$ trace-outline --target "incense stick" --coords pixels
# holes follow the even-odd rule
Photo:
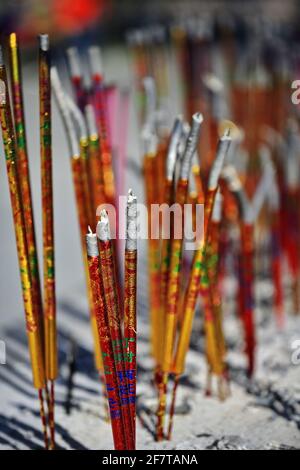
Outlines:
[[[35,232],[35,228],[32,199],[26,136],[23,96],[21,69],[18,44],[16,34],[12,33],[10,36],[9,48],[10,58],[13,106],[13,110],[16,134],[17,169],[18,173],[22,198],[22,206],[24,213],[24,217],[26,232],[26,237],[29,259],[29,264],[32,287],[32,294],[35,308],[37,312],[41,337],[44,337],[44,323],[39,272],[39,267]]]
[[[129,358],[124,356],[124,340],[121,329],[118,295],[116,283],[115,268],[113,250],[110,235],[109,221],[106,211],[102,209],[100,220],[97,225],[97,234],[99,241],[99,246],[101,269],[101,276],[104,292],[104,298],[109,322],[110,334],[113,350],[122,410],[123,423],[125,430],[126,449],[131,450],[135,448],[134,439],[134,431],[130,411],[130,404],[135,404],[135,397],[131,389],[131,384],[132,378],[127,376],[125,362],[129,362]]]
[[[84,90],[83,78],[81,70],[82,69],[79,56],[78,50],[75,46],[67,49],[67,56],[69,68],[69,71],[74,92],[76,98],[76,102],[82,112],[84,112],[84,106],[85,108],[87,98],[85,88]]]
[[[226,134],[220,139],[215,160],[209,176],[208,185],[208,190],[205,199],[204,232],[194,255],[190,276],[185,293],[183,306],[184,312],[177,345],[174,356],[173,371],[175,378],[174,387],[177,387],[177,383],[184,370],[186,356],[189,346],[193,320],[199,289],[205,255],[205,248],[207,241],[209,225],[211,218],[215,197],[217,192],[218,182],[225,157],[228,151],[231,140]],[[175,408],[175,391],[173,394],[174,406],[173,411]],[[169,437],[173,428],[169,427]],[[172,416],[170,420],[172,424]]]
[[[94,358],[96,370],[102,373],[103,369],[101,351],[98,336],[96,319],[94,313],[92,295],[90,287],[88,267],[87,262],[85,237],[86,233],[86,227],[89,225],[88,212],[90,212],[90,219],[92,210],[88,211],[86,200],[91,201],[90,197],[89,187],[86,183],[86,169],[83,168],[83,162],[80,154],[80,150],[75,128],[70,109],[71,101],[67,98],[62,86],[56,69],[51,67],[51,81],[55,97],[65,126],[69,144],[71,157],[71,166],[76,202],[78,217],[80,232],[80,236],[85,273],[87,292],[94,345]],[[81,125],[81,136],[85,136],[85,125],[82,121],[82,115],[78,114]],[[79,109],[75,107],[75,113]],[[84,184],[83,181],[83,174],[84,176]]]
[[[57,376],[57,354],[56,309],[55,286],[54,232],[53,209],[52,155],[51,144],[51,95],[50,70],[49,37],[45,34],[39,36],[40,45],[39,54],[39,85],[40,107],[40,137],[41,171],[42,205],[43,236],[44,278],[44,303],[45,347],[45,366],[46,378],[51,381],[50,392],[49,424],[50,428],[51,445],[51,449],[55,449],[55,439],[54,406],[55,401],[54,392],[54,381]]]
[[[253,313],[253,246],[254,216],[253,209],[244,191],[234,166],[227,166],[223,176],[228,184],[229,188],[233,193],[236,198],[239,207],[240,213],[241,256],[239,261],[240,281],[239,303],[241,320],[244,328],[245,351],[248,361],[247,371],[250,378],[253,374],[255,362],[255,335]]]
[[[0,49],[0,117],[3,141],[6,159],[7,172],[10,194],[13,215],[17,249],[22,288],[26,325],[34,387],[39,390],[39,395],[41,406],[43,402],[41,390],[45,387],[45,376],[43,350],[41,331],[39,327],[39,321],[36,309],[34,307],[34,299],[32,295],[29,258],[26,239],[26,230],[23,210],[22,209],[22,197],[18,174],[17,175],[15,136],[13,127],[5,65],[3,64],[2,49]],[[48,448],[48,443],[47,431],[44,432],[45,442],[45,447]],[[42,405],[41,408],[41,418],[44,430],[44,420],[42,414]]]
[[[115,450],[126,450],[125,430],[123,424],[120,398],[118,385],[117,374],[115,366],[113,349],[111,340],[109,324],[109,318],[107,314],[104,298],[103,286],[101,278],[99,260],[99,253],[97,239],[97,235],[90,231],[86,236],[87,250],[91,289],[93,298],[95,314],[97,322],[98,332],[103,358],[105,380],[110,413]]]
[[[198,141],[200,129],[203,118],[200,113],[196,113],[193,117],[192,125],[187,142],[180,170],[180,176],[177,185],[175,201],[181,208],[181,238],[172,238],[170,261],[170,268],[168,284],[165,327],[165,332],[164,349],[162,365],[163,379],[162,378],[164,390],[160,398],[158,410],[159,424],[157,432],[157,439],[162,440],[164,419],[166,403],[166,391],[168,376],[172,371],[172,367],[177,321],[177,312],[179,296],[180,274],[182,258],[184,225],[183,216],[184,205],[187,199],[188,181],[191,163]],[[177,224],[175,219],[174,224]]]
[[[100,48],[94,46],[89,49],[90,68],[91,68],[93,87],[93,102],[95,109],[100,139],[100,144],[103,168],[104,189],[107,202],[111,204],[115,204],[115,186],[112,162],[112,154],[111,143],[109,138],[109,134],[107,110],[107,106],[104,86],[102,61]]]
[[[125,293],[124,300],[124,340],[125,346],[124,350],[125,360],[125,367],[130,395],[136,396],[136,350],[137,329],[136,306],[137,284],[137,199],[130,189],[128,192],[127,205],[126,237],[125,254],[125,280],[124,289]],[[129,404],[130,408],[134,438],[134,442],[136,438],[135,434],[136,424],[136,404],[135,401]]]
[[[158,237],[151,234],[156,231],[159,225],[157,220],[152,217],[152,205],[159,203],[158,170],[158,142],[155,123],[156,103],[156,91],[154,81],[152,77],[146,77],[143,81],[145,92],[145,122],[142,130],[143,154],[143,169],[145,185],[145,193],[148,215],[148,264],[149,286],[150,334],[151,353],[157,367],[161,353],[162,344],[159,341],[159,335],[163,328],[160,299],[160,241]],[[157,385],[160,382],[156,380]]]
[[[104,186],[103,169],[100,146],[100,139],[99,137],[94,109],[92,105],[87,105],[85,108],[85,113],[87,125],[89,136],[89,155],[88,162],[89,180],[91,183],[91,189],[93,201],[93,211],[95,215],[98,207],[105,202]]]
[[[169,276],[171,248],[171,236],[173,227],[172,221],[170,221],[170,227],[168,227],[170,234],[169,238],[165,232],[165,228],[163,223],[162,228],[161,264],[160,277],[160,300],[161,306],[160,319],[160,323],[157,333],[156,331],[157,341],[159,346],[155,379],[159,394],[158,397],[160,403],[164,398],[164,392],[165,386],[163,382],[162,371],[162,365],[164,349],[165,327],[167,300],[167,295]],[[164,185],[164,193],[163,202],[170,207],[174,203],[175,169],[178,152],[178,147],[182,131],[182,118],[178,117],[175,121],[171,135],[168,150],[166,161],[166,175]],[[159,407],[157,413],[157,431],[158,440],[163,439],[163,416]]]

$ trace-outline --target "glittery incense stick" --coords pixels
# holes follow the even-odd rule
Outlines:
[[[12,33],[10,36],[9,48],[10,58],[13,106],[14,122],[15,120],[17,164],[22,200],[22,205],[24,213],[24,218],[26,230],[26,239],[28,251],[33,301],[38,317],[40,330],[42,339],[44,335],[42,301],[38,262],[37,249],[34,224],[33,206],[32,201],[27,148],[22,84],[21,70],[18,45],[16,34]]]
[[[116,221],[115,232],[118,233],[118,227],[117,223],[118,219],[118,205],[116,199],[115,177],[114,177],[112,153],[112,147],[110,135],[107,98],[105,88],[101,50],[98,46],[93,46],[88,49],[89,63],[92,82],[92,103],[94,107],[100,141],[100,145],[102,169],[104,189],[105,202],[114,206],[117,214]],[[120,277],[120,270],[118,254],[118,239],[113,239],[115,261],[116,273],[118,281],[118,299],[122,299],[122,292],[119,281]]]
[[[127,362],[132,364],[132,352],[127,353],[124,347],[124,339],[122,335],[118,296],[118,290],[116,284],[116,278],[113,252],[113,248],[110,237],[110,232],[108,216],[105,210],[101,211],[100,220],[97,225],[97,236],[99,240],[101,273],[101,277],[104,291],[104,299],[107,311],[108,318],[113,351],[120,397],[123,421],[125,432],[126,447],[129,451],[135,448],[134,430],[130,412],[130,404],[135,404],[135,394],[132,388],[135,382],[135,376],[127,373],[125,363]]]
[[[156,333],[157,339],[157,343],[159,348],[157,358],[157,362],[155,374],[155,379],[159,395],[159,401],[163,399],[164,389],[165,388],[162,379],[162,365],[164,349],[165,327],[166,306],[170,264],[171,244],[171,235],[173,228],[172,220],[169,221],[171,226],[166,227],[162,224],[161,266],[160,273],[160,305],[161,310],[159,316],[159,327]],[[166,169],[165,174],[163,203],[170,207],[174,203],[175,191],[175,168],[178,155],[178,147],[182,131],[182,118],[178,117],[175,121],[172,131],[169,144],[166,161]],[[158,407],[157,426],[157,433],[160,434],[162,429],[162,416]],[[165,232],[169,229],[169,234]]]
[[[157,227],[157,220],[152,220],[151,211],[152,205],[158,203],[157,170],[157,138],[155,124],[156,95],[154,82],[151,77],[147,77],[144,81],[145,94],[146,98],[145,121],[142,132],[142,138],[144,149],[143,169],[144,173],[145,189],[145,193],[148,215],[148,265],[149,285],[150,323],[151,331],[150,335],[151,353],[156,364],[159,362],[159,352],[161,345],[158,341],[158,332],[160,328],[160,322],[161,318],[160,309],[160,243],[158,237],[152,236],[152,232],[156,231]]]
[[[30,265],[26,239],[26,230],[23,210],[22,209],[22,196],[17,169],[15,137],[12,120],[6,73],[2,55],[2,49],[0,49],[0,117],[3,141],[5,153],[8,179],[14,222],[22,289],[28,340],[34,387],[38,389],[39,393],[41,416],[43,428],[45,447],[48,448],[48,442],[47,429],[43,417],[42,412],[44,408],[42,390],[45,386],[45,375],[42,337],[37,312],[34,306],[34,300],[31,287]]]
[[[198,163],[199,157],[195,152],[192,164],[191,173],[189,180],[189,189],[188,202],[192,207],[192,227],[195,232],[197,229],[197,220],[199,216],[199,210],[200,206],[204,207],[205,200],[204,193],[200,171],[200,167]],[[183,307],[184,301],[185,283],[182,287],[178,312],[178,328],[179,330],[184,315],[184,311]],[[188,279],[190,271],[190,260],[189,260],[184,267],[186,270],[182,277]]]
[[[218,283],[219,277],[219,260],[220,232],[223,208],[223,197],[221,194],[219,189],[216,195],[212,215],[210,231],[209,250],[207,250],[207,258],[206,262],[209,281],[210,296],[210,300],[212,308],[217,352],[216,366],[212,367],[212,372],[218,376],[218,393],[221,400],[227,396],[228,392],[225,387],[226,378],[227,374],[225,362],[226,348],[224,334],[223,330],[222,315],[221,300]]]
[[[183,306],[184,312],[175,353],[174,358],[173,366],[172,370],[175,376],[174,383],[175,392],[173,391],[174,396],[181,375],[184,371],[186,356],[189,346],[196,303],[198,297],[201,278],[203,267],[203,262],[205,255],[205,247],[207,240],[209,227],[220,175],[224,160],[229,148],[231,140],[227,133],[220,139],[214,163],[210,172],[208,183],[208,188],[205,200],[204,227],[204,232],[194,255],[191,272],[185,294]],[[171,436],[172,424],[169,427],[169,436]],[[171,416],[169,421],[173,422]],[[174,401],[175,404],[175,396]]]
[[[84,196],[85,209],[87,216],[88,223],[92,228],[95,217],[95,214],[93,210],[93,201],[92,194],[90,189],[92,186],[91,180],[91,176],[89,170],[89,145],[87,127],[85,121],[84,116],[80,109],[72,99],[71,97],[66,94],[65,97],[66,103],[68,107],[72,117],[76,123],[79,134],[79,146],[81,165],[82,172],[81,177],[82,185]]]
[[[137,199],[130,189],[128,192],[127,207],[126,233],[125,254],[125,281],[124,288],[125,292],[124,301],[124,341],[125,369],[127,377],[130,396],[136,396],[136,345],[137,329],[136,306],[137,282]],[[132,401],[130,408],[134,438],[135,441],[136,417],[136,404]]]
[[[222,333],[216,319],[216,310],[214,307],[212,295],[218,290],[214,273],[214,265],[216,264],[217,252],[214,251],[218,240],[218,232],[216,232],[221,215],[221,196],[218,190],[215,197],[211,219],[208,229],[207,236],[207,240],[205,244],[205,252],[203,260],[203,266],[201,276],[200,289],[204,313],[204,322],[206,341],[205,346],[208,372],[207,375],[207,386],[206,391],[207,395],[211,395],[211,386],[212,374],[217,375],[219,383],[223,381],[224,366],[223,355],[220,350],[222,339],[218,333]],[[209,283],[212,279],[214,284]],[[218,390],[221,390],[220,385]]]
[[[178,147],[182,132],[182,120],[181,116],[175,120],[171,135],[167,154],[166,165],[166,175],[164,185],[164,195],[163,202],[169,206],[173,205],[174,199],[174,179],[175,167],[178,154]],[[161,303],[162,313],[161,311],[162,321],[158,333],[160,337],[158,343],[162,345],[160,351],[159,366],[161,366],[163,351],[163,341],[165,333],[165,313],[170,264],[171,240],[165,232],[167,227],[162,226],[162,236],[161,259]],[[170,226],[170,235],[172,232],[172,228]]]
[[[182,259],[183,244],[184,222],[183,218],[184,206],[187,200],[188,184],[191,162],[198,143],[200,128],[203,118],[200,113],[195,113],[193,117],[191,130],[189,134],[181,166],[179,178],[176,191],[175,201],[181,208],[180,220],[181,228],[181,235],[177,239],[173,236],[172,241],[170,259],[170,266],[167,295],[165,322],[165,331],[164,348],[162,364],[162,369],[163,375],[162,380],[164,389],[160,397],[158,413],[158,419],[157,440],[163,439],[163,428],[166,403],[167,382],[169,373],[172,371],[172,364],[177,322],[177,311],[179,298],[180,278],[180,274]],[[175,216],[174,223],[174,228],[179,231],[178,222]]]
[[[86,236],[88,262],[90,278],[90,283],[94,305],[95,314],[97,322],[98,331],[103,359],[104,373],[105,380],[110,413],[115,450],[126,450],[125,430],[123,424],[121,408],[121,403],[118,386],[117,373],[115,366],[114,356],[110,333],[109,320],[104,299],[104,294],[100,271],[99,258],[99,252],[97,239],[97,235],[90,231]]]
[[[52,167],[51,132],[51,95],[50,70],[49,37],[45,34],[39,36],[40,43],[39,56],[39,86],[40,108],[40,143],[41,165],[42,210],[43,230],[44,284],[44,316],[45,338],[45,366],[46,378],[51,381],[50,392],[49,422],[50,428],[51,446],[52,450],[55,446],[54,411],[54,381],[57,376],[57,342],[56,319],[55,276],[54,243],[53,198]]]
[[[148,261],[149,283],[150,322],[151,328],[151,336],[150,340],[151,344],[151,353],[156,363],[159,363],[159,350],[161,346],[158,342],[158,333],[160,326],[161,315],[160,312],[160,254],[159,249],[160,243],[158,238],[151,238],[151,229],[154,230],[155,221],[152,221],[151,214],[151,208],[153,204],[157,203],[157,194],[155,190],[157,181],[155,177],[156,175],[156,142],[156,138],[150,135],[144,160],[144,173],[146,196],[146,201],[148,212],[148,232],[149,236],[148,241]]]
[[[81,65],[78,51],[76,47],[72,47],[66,50],[67,56],[70,76],[76,99],[77,104],[82,112],[84,112],[84,108],[86,104],[87,99],[86,92],[84,88],[82,72],[82,65]]]
[[[95,215],[99,205],[105,203],[104,185],[103,176],[102,159],[101,161],[100,141],[96,121],[95,114],[93,106],[89,104],[85,108],[85,113],[89,136],[89,157],[88,161],[89,179],[91,183],[91,189],[93,201],[93,211]]]
[[[86,253],[86,245],[85,241],[86,229],[89,224],[88,216],[88,212],[86,208],[86,193],[88,188],[86,188],[86,174],[82,164],[82,159],[80,155],[80,150],[77,136],[74,124],[70,110],[70,104],[62,87],[56,68],[51,67],[51,82],[56,100],[65,125],[71,156],[71,166],[78,216],[80,232],[80,236],[86,280],[92,331],[94,343],[94,357],[96,369],[101,372],[103,368],[101,352],[98,337],[96,319],[94,313],[91,290],[90,287]],[[83,181],[83,174],[85,183]]]
[[[95,109],[96,117],[98,125],[98,130],[100,137],[100,145],[102,157],[104,184],[104,189],[107,202],[111,204],[115,204],[115,191],[114,176],[112,162],[112,151],[109,136],[107,106],[104,86],[102,61],[100,48],[95,46],[88,49],[93,86],[93,102]]]
[[[85,121],[84,116],[74,101],[67,95],[65,95],[67,105],[74,120],[76,122],[79,133],[79,149],[80,155],[79,157],[80,161],[81,175],[80,175],[83,198],[84,209],[89,227],[94,227],[95,214],[93,194],[91,190],[92,186],[92,174],[90,170],[89,144],[87,127]],[[102,372],[102,364],[100,350],[100,346],[97,335],[96,328],[96,321],[92,305],[90,289],[88,288],[89,292],[91,321],[92,330],[94,342],[94,356],[96,369]]]

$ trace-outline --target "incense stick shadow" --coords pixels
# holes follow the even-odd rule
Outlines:
[[[22,396],[25,396],[31,399],[35,399],[37,397],[36,396],[33,392],[29,391],[25,388],[17,383],[17,381],[16,381],[11,378],[7,377],[7,375],[0,372],[0,380],[4,383],[10,387],[14,390],[19,392]],[[16,378],[19,376],[15,373]]]
[[[249,405],[260,408],[265,408],[270,410],[278,416],[286,420],[293,423],[300,432],[300,413],[299,411],[300,399],[291,399],[290,396],[283,391],[277,390],[273,387],[271,383],[265,384],[260,383],[258,380],[248,378],[246,371],[240,367],[236,367],[230,366],[230,380],[244,389],[249,395],[253,396],[256,400]]]
[[[65,442],[67,444],[73,449],[80,450],[88,450],[85,446],[72,437],[68,431],[62,426],[58,423],[56,421],[55,426],[55,428],[56,434],[60,435],[60,436]],[[20,411],[24,412],[29,412],[30,414],[38,419],[40,419],[39,411],[36,410],[30,407],[23,405],[17,405],[17,407]],[[43,437],[41,433],[40,432],[41,438],[43,441]],[[66,450],[62,447],[60,447],[61,450]]]
[[[156,426],[153,413],[148,408],[143,405],[139,405],[139,401],[137,399],[137,406],[136,410],[137,416],[142,426],[155,441],[156,438]],[[146,421],[143,415],[143,414],[146,416],[149,422]]]
[[[7,449],[3,449],[6,450],[18,450],[18,448],[8,440],[0,436],[0,445],[7,445]]]
[[[76,335],[72,334],[60,328],[58,335],[58,342],[60,357],[60,364],[68,364],[70,360],[70,357],[72,357],[76,364],[76,372],[79,372],[87,376],[92,379],[96,378],[95,377],[95,373],[93,352],[81,344],[80,343],[80,337],[78,332],[78,339]]]
[[[78,309],[75,305],[70,303],[70,302],[62,300],[58,304],[58,308],[64,315],[69,316],[74,320],[74,319],[82,321],[87,324],[89,323],[89,318],[85,311],[81,309]]]
[[[0,413],[0,431],[5,435],[16,441],[18,443],[23,444],[30,449],[44,449],[43,445],[35,444],[33,448],[32,440],[27,438],[22,432],[23,431],[27,433],[29,432],[40,441],[43,442],[43,437],[42,433],[31,426],[25,424],[15,418],[10,418]],[[10,448],[14,446],[15,450],[19,448],[8,442]]]
[[[190,376],[186,375],[182,375],[180,378],[179,386],[185,387],[190,389],[199,391],[204,387],[201,387],[201,385],[197,383],[197,384],[191,380]]]

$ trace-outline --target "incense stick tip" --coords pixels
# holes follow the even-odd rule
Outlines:
[[[223,137],[226,138],[230,137],[231,139],[231,131],[229,127],[225,130]]]
[[[130,188],[128,191],[128,195],[127,200],[128,204],[131,204],[137,200],[137,198],[133,192],[134,191]]]
[[[102,52],[100,47],[95,45],[88,48],[88,52],[91,71],[92,75],[97,75],[101,77],[103,74],[103,69]]]
[[[49,35],[47,34],[41,34],[39,35],[40,49],[43,51],[48,51],[49,49]]]
[[[97,237],[102,241],[106,241],[110,239],[110,228],[108,215],[106,210],[104,208],[100,213],[100,219],[97,225],[96,231],[97,233]]]
[[[90,232],[86,234],[86,239],[87,255],[91,257],[97,257],[99,254],[97,239],[97,235],[94,233],[92,231],[90,226],[88,226],[88,231]]]
[[[82,73],[80,65],[80,59],[78,51],[79,50],[75,47],[71,47],[67,49],[66,53],[68,58],[70,73],[71,77],[82,77]]]
[[[203,115],[199,112],[197,112],[193,114],[192,118],[193,124],[196,123],[194,124],[200,125],[203,121],[204,120]]]
[[[15,34],[14,32],[10,34],[9,39],[10,46],[11,48],[15,48],[17,45],[17,39],[16,32]]]
[[[127,206],[126,229],[126,250],[133,251],[137,250],[137,199],[132,190],[133,189],[129,189],[128,193]]]
[[[193,115],[192,120],[192,124],[187,140],[184,155],[182,160],[180,174],[180,178],[184,180],[188,180],[190,172],[190,168],[193,156],[197,148],[199,137],[201,125],[203,121],[203,116],[199,111]]]
[[[167,179],[172,181],[174,173],[176,162],[178,154],[178,149],[182,135],[183,131],[183,115],[178,115],[174,122],[173,128],[171,134],[167,155],[166,168]]]

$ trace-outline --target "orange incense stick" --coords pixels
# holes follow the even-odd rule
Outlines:
[[[80,175],[76,176],[80,178],[81,194],[81,203],[83,206],[80,211],[85,213],[87,224],[93,228],[96,228],[94,223],[95,217],[94,204],[92,188],[92,176],[90,171],[89,150],[89,143],[86,122],[85,124],[84,116],[80,109],[72,99],[67,95],[65,95],[66,103],[79,131],[79,157],[77,163],[77,168],[80,167]],[[88,280],[88,271],[86,263],[86,257],[84,257],[84,261],[87,279],[88,292],[89,300],[91,325],[94,345],[94,359],[96,370],[100,371],[100,378],[103,370],[101,350],[97,332],[97,326],[95,314],[93,306],[92,297]]]
[[[66,99],[66,95],[63,90],[56,68],[51,67],[51,81],[55,97],[57,101],[63,120],[66,130],[71,156],[71,167],[78,217],[80,232],[80,236],[85,273],[91,323],[94,345],[94,358],[96,370],[102,373],[103,369],[101,351],[98,336],[96,318],[94,312],[92,296],[90,286],[86,252],[86,245],[85,241],[86,229],[89,224],[88,213],[92,218],[92,211],[91,206],[88,212],[86,200],[91,204],[90,194],[87,194],[89,188],[86,183],[86,168],[83,167],[83,161],[81,155],[77,136],[74,124],[70,110],[70,100]],[[81,122],[82,130],[84,131],[84,123]],[[80,133],[84,136],[84,132]]]
[[[73,118],[77,126],[79,134],[79,156],[81,163],[81,167],[82,171],[81,176],[81,181],[84,197],[84,201],[86,214],[89,225],[92,227],[96,215],[93,210],[93,199],[92,194],[90,188],[92,187],[91,176],[89,172],[89,144],[87,128],[85,121],[84,116],[80,109],[72,99],[65,93],[65,100],[72,118]]]
[[[89,104],[85,108],[85,113],[89,137],[89,155],[88,162],[89,180],[91,183],[91,189],[93,201],[93,210],[94,214],[96,214],[98,206],[105,202],[104,184],[103,173],[103,168],[101,156],[100,140],[97,128],[96,118],[93,106]]]
[[[178,147],[182,131],[182,118],[178,117],[175,121],[171,135],[167,154],[164,187],[164,192],[163,203],[170,207],[174,201],[174,179],[175,167],[178,154]],[[173,228],[162,225],[162,236],[161,259],[161,306],[163,319],[165,316],[165,311],[166,305],[170,263],[171,243],[170,236]],[[163,339],[165,334],[164,323],[158,333],[161,339],[158,340],[160,344],[163,344]],[[161,367],[162,355],[161,353],[160,362]],[[160,351],[164,351],[162,347]]]
[[[177,185],[175,200],[181,211],[180,218],[181,216],[181,236],[177,238],[173,237],[172,242],[170,260],[170,267],[166,305],[164,350],[163,354],[162,367],[163,379],[162,377],[163,391],[160,397],[158,409],[158,419],[157,440],[163,439],[163,429],[166,404],[166,398],[168,374],[172,371],[172,364],[177,322],[177,310],[179,298],[180,276],[182,257],[183,244],[184,222],[183,218],[184,206],[187,200],[188,184],[191,162],[198,142],[200,127],[203,120],[202,114],[198,113],[193,115],[192,127],[187,142],[185,151],[181,165],[180,176]],[[179,230],[179,226],[175,227],[178,223],[175,217],[174,224],[174,229]]]
[[[164,396],[164,391],[165,387],[162,380],[162,365],[164,349],[165,327],[165,322],[167,295],[169,275],[170,263],[171,246],[172,220],[168,221],[163,218],[162,225],[161,261],[160,276],[160,318],[159,327],[156,333],[157,339],[157,343],[159,347],[157,358],[157,364],[155,376],[156,384],[158,388],[159,398],[159,402]],[[182,131],[182,118],[179,117],[175,120],[169,143],[166,161],[163,202],[168,209],[173,204],[175,194],[174,185],[176,160],[178,155],[178,147]],[[157,424],[157,435],[162,436],[162,415],[158,407]],[[165,224],[169,222],[169,225],[165,227]]]
[[[184,299],[183,308],[184,312],[176,348],[172,370],[175,376],[174,381],[174,388],[176,388],[181,375],[184,371],[187,352],[189,348],[193,319],[196,306],[196,302],[199,294],[199,289],[203,267],[203,263],[205,255],[205,246],[207,242],[208,230],[211,218],[215,197],[217,192],[218,182],[225,157],[228,151],[231,140],[229,136],[225,134],[220,140],[219,143],[215,160],[209,176],[208,189],[205,199],[204,228],[203,235],[195,252],[193,260],[191,273],[186,290]],[[171,436],[172,424],[169,428],[169,436]],[[175,394],[173,390],[173,399],[175,405]],[[169,421],[172,423],[172,416]]]
[[[220,234],[222,215],[223,197],[219,190],[216,196],[212,215],[209,248],[209,258],[207,261],[207,266],[210,290],[210,299],[212,307],[216,341],[216,345],[218,352],[218,365],[212,371],[219,376],[219,395],[220,399],[224,399],[226,396],[226,391],[224,385],[224,378],[226,378],[226,367],[225,362],[226,348],[222,320],[222,313],[220,293],[218,288],[219,272],[219,257]]]
[[[213,297],[218,288],[216,282],[215,268],[218,255],[217,249],[218,237],[218,225],[220,221],[221,213],[221,196],[218,190],[215,197],[212,215],[210,224],[208,228],[207,241],[205,245],[205,253],[203,263],[203,271],[201,275],[201,295],[203,300],[205,332],[206,338],[206,354],[208,369],[208,377],[206,394],[211,395],[211,377],[214,373],[219,379],[219,391],[222,389],[221,384],[224,373],[224,365],[222,349],[222,343],[224,347],[223,337],[220,322],[217,322],[217,308],[214,308]]]
[[[39,390],[40,407],[45,443],[45,447],[48,448],[48,441],[47,430],[43,416],[43,402],[42,389],[46,386],[45,377],[43,347],[41,332],[39,325],[39,320],[35,306],[32,291],[29,256],[26,239],[26,229],[23,210],[22,209],[22,196],[17,169],[15,135],[12,122],[12,118],[6,73],[2,55],[2,49],[0,49],[0,117],[6,161],[8,179],[14,222],[22,289],[28,340],[34,387]]]
[[[20,187],[22,196],[22,205],[24,213],[24,217],[26,230],[26,239],[29,257],[29,263],[32,287],[32,293],[41,331],[42,339],[44,335],[42,302],[37,250],[31,190],[26,134],[24,108],[20,59],[16,33],[12,33],[10,37],[9,47],[11,72],[13,111],[15,124],[16,138],[17,165],[20,183]]]
[[[54,449],[55,445],[54,410],[54,381],[57,376],[57,343],[56,320],[55,276],[54,243],[53,201],[52,164],[51,139],[51,96],[50,73],[49,40],[48,35],[44,34],[39,37],[40,42],[39,57],[39,83],[40,105],[40,140],[42,192],[43,246],[44,268],[44,311],[45,343],[45,358],[46,378],[51,381],[50,395],[49,419],[51,443],[51,448]]]
[[[143,81],[146,101],[145,114],[145,123],[143,128],[142,135],[144,146],[144,158],[143,165],[145,185],[145,192],[148,215],[148,261],[149,283],[150,325],[151,329],[150,334],[151,353],[157,368],[162,345],[159,341],[159,333],[163,328],[160,299],[160,242],[158,233],[159,222],[156,218],[152,217],[152,207],[159,202],[158,171],[158,151],[155,121],[156,105],[156,90],[154,81],[152,77],[146,77]]]

